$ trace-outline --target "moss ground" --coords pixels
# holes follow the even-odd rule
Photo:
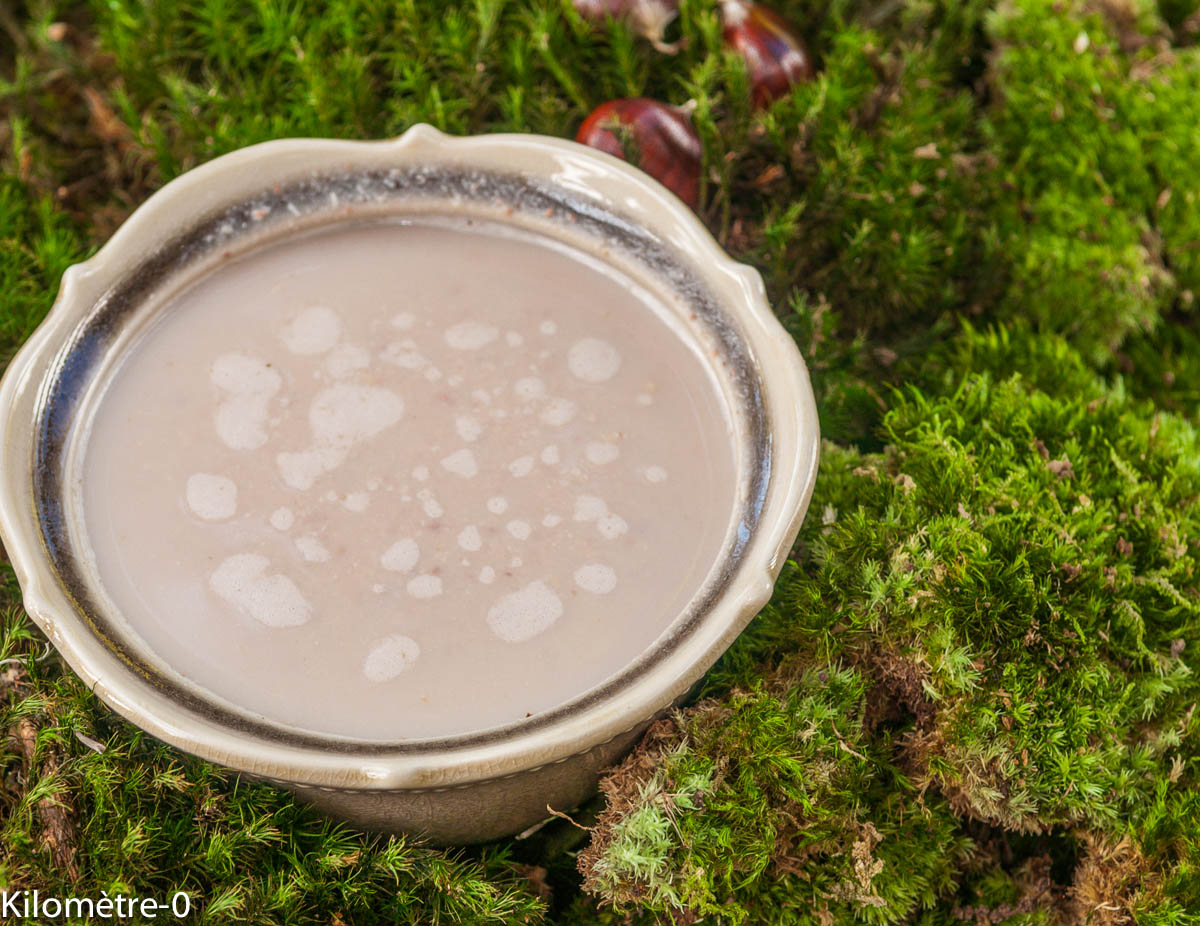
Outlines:
[[[146,738],[103,707],[65,670],[23,613],[10,567],[0,569],[0,776],[0,886],[68,895],[193,893],[196,922],[270,924],[1099,924],[1200,924],[1200,431],[1200,44],[1196,0],[776,1],[809,40],[821,74],[763,113],[752,112],[741,62],[722,50],[714,2],[686,0],[668,38],[683,40],[679,55],[661,55],[619,23],[592,29],[562,0],[242,0],[98,0],[0,4],[0,354],[9,356],[48,310],[64,267],[88,254],[155,188],[190,166],[248,143],[283,135],[384,137],[422,120],[454,133],[516,130],[570,137],[591,107],[615,95],[693,101],[706,159],[700,214],[731,252],[762,270],[775,306],[812,367],[827,445],[813,508],[771,603],[706,680],[698,702],[658,725],[577,817],[587,830],[556,820],[529,838],[451,852],[355,832]]]

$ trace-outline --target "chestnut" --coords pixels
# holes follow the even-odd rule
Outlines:
[[[692,124],[690,107],[675,107],[647,98],[627,98],[607,101],[596,108],[584,121],[576,137],[577,141],[631,162],[659,181],[694,210],[699,200],[699,183],[702,161],[702,143]]]
[[[813,79],[815,71],[807,46],[786,20],[764,5],[744,0],[721,0],[724,39],[729,46],[740,53],[745,60],[751,83],[754,104],[761,108],[786,95],[794,85]]]

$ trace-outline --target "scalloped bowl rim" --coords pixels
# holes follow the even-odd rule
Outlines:
[[[820,443],[816,408],[807,370],[796,346],[771,310],[759,272],[730,258],[688,207],[650,177],[621,160],[571,141],[522,133],[452,137],[425,125],[416,125],[397,138],[378,141],[283,139],[264,142],[226,154],[182,174],[142,203],[93,257],[66,270],[54,308],[10,363],[0,387],[0,532],[21,586],[26,609],[76,673],[106,704],[155,737],[203,758],[269,780],[336,791],[436,789],[505,777],[567,760],[634,729],[686,693],[766,603],[808,507],[816,475]],[[239,731],[184,709],[131,669],[91,634],[47,558],[33,495],[34,422],[57,357],[68,348],[71,334],[118,278],[130,252],[164,239],[161,229],[247,194],[238,192],[268,185],[272,178],[324,166],[365,163],[384,165],[461,164],[557,183],[652,232],[698,267],[740,326],[760,376],[772,449],[772,467],[758,528],[751,536],[733,581],[690,634],[619,695],[572,709],[549,726],[523,731],[518,724],[502,740],[455,746],[453,736],[424,751],[419,741],[402,753],[358,754],[337,749],[284,743]]]

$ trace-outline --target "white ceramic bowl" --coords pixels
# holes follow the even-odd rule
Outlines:
[[[95,257],[68,270],[51,314],[13,360],[0,387],[2,465],[0,531],[23,590],[26,608],[74,670],[112,708],[156,737],[198,756],[289,788],[326,810],[367,828],[421,832],[440,843],[478,841],[512,833],[545,816],[547,806],[570,809],[589,793],[602,769],[626,751],[654,716],[684,697],[766,602],[808,506],[816,471],[819,437],[814,400],[803,360],[768,306],[759,274],[729,259],[689,209],[652,179],[618,159],[571,142],[532,135],[450,137],[418,125],[394,141],[363,142],[298,139],[267,142],[220,157],[167,184],[132,215]],[[732,405],[739,500],[724,553],[686,611],[627,669],[580,697],[523,723],[437,740],[371,743],[279,727],[228,705],[179,675],[105,607],[79,522],[81,424],[136,331],[144,328],[151,293],[207,272],[222,256],[301,230],[367,216],[473,214],[518,225],[598,254],[648,285],[670,291],[700,319],[724,361],[717,373]]]

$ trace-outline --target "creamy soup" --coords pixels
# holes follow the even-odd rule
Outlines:
[[[562,704],[613,676],[643,652],[687,606],[722,554],[734,509],[735,481],[729,409],[688,325],[634,282],[581,254],[491,226],[382,223],[343,226],[288,239],[228,262],[176,296],[122,362],[95,411],[83,465],[85,522],[104,590],[136,633],[176,672],[246,711],[309,731],[386,741],[460,734],[520,720]]]

